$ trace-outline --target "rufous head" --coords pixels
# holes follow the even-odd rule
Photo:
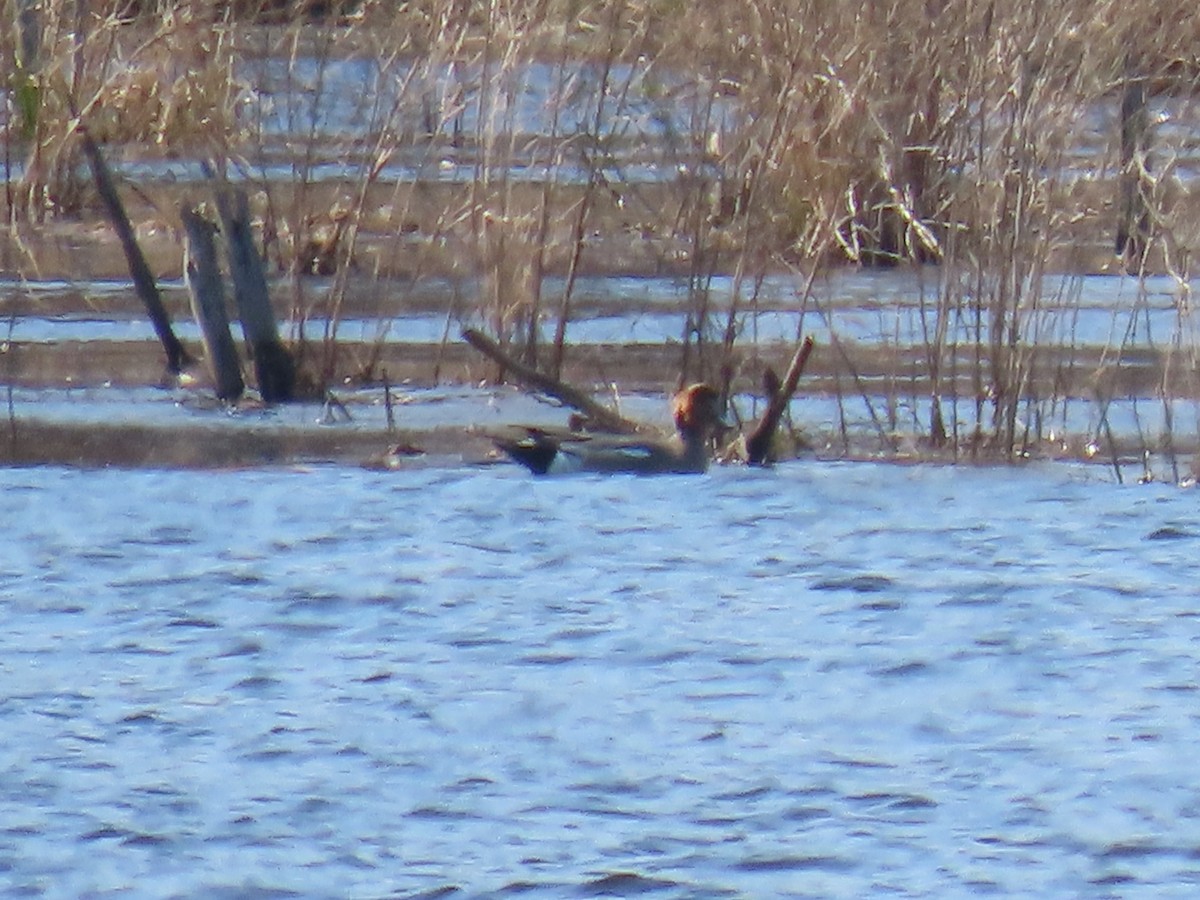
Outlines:
[[[721,398],[719,392],[708,384],[700,383],[691,385],[676,395],[673,401],[673,416],[676,428],[680,434],[707,436],[717,427],[724,424],[720,406]]]

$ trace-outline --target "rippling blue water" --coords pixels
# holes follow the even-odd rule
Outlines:
[[[1200,878],[1200,787],[1193,762],[1200,735],[1196,661],[1200,640],[1200,516],[1193,491],[1108,484],[1099,470],[1040,468],[998,470],[799,463],[768,472],[721,469],[705,477],[529,480],[513,467],[378,473],[336,468],[232,472],[0,470],[8,540],[0,548],[0,890],[69,897],[124,891],[155,896],[626,895],[717,897],[1014,894],[1044,896],[1192,895]]]

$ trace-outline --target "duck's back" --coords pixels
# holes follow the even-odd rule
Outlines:
[[[646,474],[701,473],[707,469],[708,455],[704,448],[684,446],[677,441],[656,441],[583,435],[560,436],[529,428],[519,437],[494,437],[495,444],[505,453],[537,475],[582,472]]]

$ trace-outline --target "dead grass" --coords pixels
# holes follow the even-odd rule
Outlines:
[[[484,5],[436,0],[323,4],[185,2],[155,4],[0,1],[0,20],[27,26],[0,29],[0,70],[8,72],[4,140],[8,158],[24,161],[24,177],[6,182],[6,209],[13,226],[89,214],[90,190],[78,177],[73,136],[81,125],[124,156],[209,160],[255,185],[265,252],[286,277],[286,300],[296,320],[319,315],[333,324],[319,346],[297,348],[319,380],[327,382],[347,367],[336,326],[350,301],[384,318],[413,285],[448,272],[474,291],[463,299],[525,358],[557,369],[569,366],[575,278],[611,264],[618,243],[646,270],[677,272],[690,286],[680,378],[721,378],[743,360],[736,325],[756,309],[756,285],[765,272],[794,271],[797,307],[809,309],[808,280],[827,265],[938,263],[937,287],[928,294],[920,379],[907,379],[932,405],[924,439],[954,447],[983,434],[1010,451],[1030,406],[1058,400],[1039,375],[1050,349],[1037,340],[1046,273],[1093,265],[1097,248],[1112,247],[1120,210],[1115,183],[1122,181],[1145,212],[1141,248],[1128,263],[1136,273],[1165,270],[1187,285],[1200,238],[1195,188],[1178,172],[1194,138],[1186,128],[1153,128],[1153,141],[1123,155],[1118,121],[1096,132],[1098,110],[1115,110],[1130,83],[1173,98],[1177,116],[1192,116],[1200,65],[1200,12],[1185,4],[955,0],[903,0],[849,7],[834,0],[756,0],[736,6],[709,0],[499,0]],[[1190,336],[1180,330],[1156,393],[1169,399],[1197,355]],[[515,113],[532,86],[545,94],[542,119],[533,133]],[[285,98],[297,103],[287,142],[268,127]],[[471,178],[449,188],[437,183],[443,161],[471,168]],[[418,174],[398,184],[383,176],[395,160],[406,159]],[[333,291],[313,294],[306,280],[315,268],[334,278]],[[319,125],[330,108],[355,122],[349,133]],[[316,176],[329,160],[342,161],[344,177],[330,185]],[[566,289],[551,297],[543,287],[547,272],[566,274]],[[361,65],[362,88],[346,93],[345,63]],[[735,275],[732,296],[709,290],[716,273]],[[687,121],[647,120],[643,111],[657,104]],[[636,163],[657,167],[653,185],[631,176]],[[369,378],[382,364],[379,350],[363,362]]]

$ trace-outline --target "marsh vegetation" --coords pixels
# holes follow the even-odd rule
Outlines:
[[[939,453],[1006,458],[1052,446],[1100,447],[1105,455],[1187,447],[1197,436],[1181,422],[1199,397],[1189,291],[1200,226],[1195,193],[1200,14],[1184,5],[906,0],[856,6],[827,2],[678,3],[671,0],[343,3],[2,0],[3,127],[6,237],[0,262],[14,285],[53,275],[81,278],[114,275],[82,252],[106,241],[78,146],[81,128],[98,140],[122,176],[140,236],[161,277],[178,277],[178,206],[211,197],[200,164],[250,189],[260,243],[301,369],[313,386],[379,382],[402,365],[390,332],[415,305],[444,317],[442,335],[404,358],[415,381],[478,376],[453,360],[461,324],[483,326],[527,364],[592,385],[625,373],[641,387],[704,379],[747,398],[804,333],[823,333],[807,390],[835,403],[839,446],[851,449],[846,421],[857,416],[883,449],[908,441]],[[594,311],[580,284],[605,275],[670,279],[678,324],[646,365],[647,347],[581,345],[574,336]],[[838,298],[819,288],[848,267],[883,268],[915,285],[886,317],[887,290],[866,304],[881,325],[875,334],[838,328]],[[1097,274],[1123,280],[1104,335],[1080,334]],[[1115,436],[1106,410],[1131,398],[1159,409],[1155,427]],[[796,333],[762,337],[760,323],[783,312]],[[6,287],[10,315],[27,314],[36,302]],[[1069,434],[1070,409],[1091,409],[1085,433]],[[347,320],[374,322],[374,335],[342,333]],[[613,297],[608,311],[644,312]]]

